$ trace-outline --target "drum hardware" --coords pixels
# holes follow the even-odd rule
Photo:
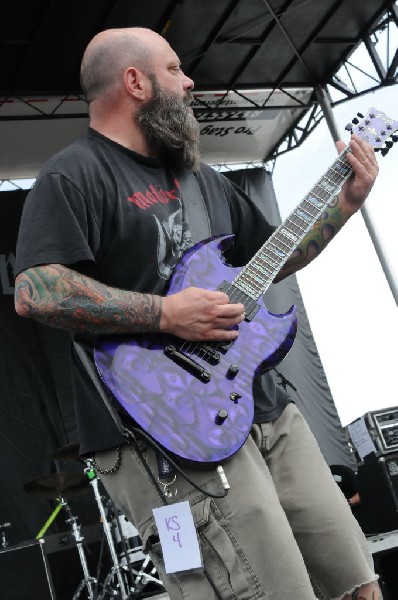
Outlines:
[[[98,595],[98,600],[103,598],[114,577],[116,578],[120,592],[120,596],[122,600],[126,600],[129,596],[129,591],[124,578],[123,577],[121,565],[118,559],[112,535],[110,522],[108,521],[101,495],[98,488],[98,479],[95,471],[93,467],[93,463],[92,459],[88,459],[84,462],[88,465],[84,471],[93,490],[100,514],[101,520],[111,556],[113,564],[110,572],[106,578],[104,583],[102,592]]]
[[[52,456],[57,461],[77,461],[85,465],[84,474],[60,473],[42,478],[37,478],[25,486],[35,490],[35,494],[47,497],[55,497],[47,495],[52,491],[54,495],[54,488],[63,487],[63,495],[79,495],[88,492],[91,486],[100,514],[100,521],[102,526],[112,562],[112,566],[103,583],[99,583],[96,579],[89,578],[100,586],[101,590],[95,600],[106,600],[110,598],[129,599],[147,597],[144,588],[149,584],[156,586],[161,591],[165,590],[162,583],[157,576],[156,569],[151,562],[150,557],[142,552],[142,543],[138,531],[121,512],[117,510],[110,498],[104,499],[100,492],[99,487],[100,478],[94,468],[94,461],[89,458],[80,458],[79,453],[79,444],[71,444],[58,449]],[[55,517],[50,517],[47,527],[41,530],[42,535]],[[75,595],[74,600],[79,596]]]
[[[142,544],[137,530],[115,507],[110,497],[104,502],[98,488],[99,477],[95,471],[92,460],[86,459],[87,467],[85,471],[93,488],[95,497],[101,516],[101,520],[111,555],[113,565],[105,579],[102,589],[97,600],[103,600],[110,597],[133,599],[141,597],[141,592],[148,583],[152,583],[163,588],[162,583],[156,576],[156,569],[151,564],[149,556],[142,553]],[[145,571],[149,567],[151,568],[150,572]]]
[[[84,538],[81,534],[81,529],[77,519],[72,513],[70,508],[66,500],[67,495],[72,497],[87,493],[89,489],[89,483],[84,475],[73,473],[56,473],[38,477],[25,484],[24,491],[29,494],[41,497],[58,499],[59,503],[53,512],[46,524],[42,529],[39,535],[43,535],[61,508],[64,508],[69,517],[65,522],[70,524],[73,535],[75,539],[80,561],[84,576],[71,600],[77,600],[86,586],[89,600],[94,600],[94,584],[96,584],[96,579],[90,576],[85,553],[83,546]]]
[[[59,472],[37,477],[26,483],[23,488],[26,493],[37,496],[50,499],[59,498],[60,494],[64,497],[76,497],[88,493],[90,488],[89,483],[84,475],[77,473]]]
[[[120,544],[120,558],[122,566],[130,571],[133,583],[133,590],[138,594],[150,582],[162,587],[162,583],[155,575],[157,570],[151,564],[150,557],[142,552],[143,548],[138,531],[132,523],[119,511],[113,515],[113,520],[116,525],[115,535],[117,547]],[[149,566],[150,572],[145,571]]]

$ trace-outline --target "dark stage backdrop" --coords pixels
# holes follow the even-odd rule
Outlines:
[[[0,390],[0,524],[8,521],[12,525],[5,530],[10,545],[34,538],[47,520],[55,505],[55,501],[28,496],[22,487],[35,477],[52,473],[60,469],[64,471],[82,471],[82,467],[78,462],[61,464],[51,458],[56,449],[77,441],[73,405],[73,393],[70,374],[70,339],[68,334],[18,317],[14,312],[13,299],[13,284],[16,235],[26,191],[0,192]],[[299,317],[299,331],[293,350],[278,369],[297,390],[289,389],[308,421],[329,464],[352,464],[345,433],[340,424],[307,318],[296,279],[293,275],[286,281],[272,287],[266,296],[266,305],[272,312],[283,313],[293,304],[297,304]],[[262,168],[227,173],[230,178],[242,185],[274,224],[279,224],[280,220],[270,175]],[[87,495],[71,501],[83,525],[98,522],[98,514],[94,499]],[[66,531],[65,518],[61,511],[48,533]]]

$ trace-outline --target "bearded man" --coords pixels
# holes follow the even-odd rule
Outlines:
[[[90,125],[87,134],[56,155],[43,168],[26,201],[18,239],[15,301],[18,314],[71,332],[75,342],[75,405],[81,456],[94,456],[96,469],[111,497],[140,532],[145,552],[149,553],[172,600],[288,600],[310,600],[315,598],[309,572],[327,598],[380,598],[372,562],[364,537],[334,481],[303,418],[287,394],[268,373],[260,375],[254,389],[254,423],[249,436],[223,466],[230,489],[214,463],[199,469],[177,461],[172,479],[168,478],[174,455],[165,461],[162,448],[155,448],[152,438],[112,411],[111,392],[117,395],[132,371],[137,383],[125,387],[145,414],[152,410],[152,421],[164,425],[170,438],[181,439],[180,419],[185,410],[183,391],[166,415],[149,407],[149,394],[166,395],[165,383],[174,388],[187,376],[198,377],[196,359],[178,349],[170,360],[181,368],[181,377],[164,375],[163,386],[153,392],[160,379],[152,373],[147,349],[152,347],[151,335],[168,334],[172,340],[203,341],[209,369],[219,360],[210,343],[220,342],[224,353],[237,341],[247,310],[241,295],[235,300],[226,292],[193,285],[165,294],[167,279],[193,244],[206,237],[234,233],[233,245],[228,251],[228,262],[244,266],[275,230],[247,195],[222,175],[200,162],[198,125],[189,106],[193,81],[182,72],[179,58],[163,37],[148,29],[128,28],[100,32],[89,44],[82,59],[81,82],[89,107]],[[335,234],[364,203],[379,170],[371,147],[353,135],[348,160],[354,172],[327,215],[323,214],[321,227]],[[173,507],[172,524],[187,503],[197,532],[201,568],[164,568],[169,549],[161,539],[152,509]],[[93,351],[104,336],[146,336],[149,341],[142,349],[142,359],[130,360],[117,350],[104,369],[118,367],[124,376],[104,387],[92,367]],[[307,265],[333,236],[319,236],[315,226],[303,239],[295,255],[284,264],[274,278],[275,282]],[[199,414],[212,387],[211,382],[192,404],[192,415]],[[202,442],[193,435],[185,439],[188,454],[195,453]],[[227,410],[213,417],[220,432]],[[240,397],[231,395],[231,412],[239,409]],[[173,547],[189,551],[175,533]],[[235,364],[225,378],[239,377]],[[198,375],[206,378],[205,368]]]

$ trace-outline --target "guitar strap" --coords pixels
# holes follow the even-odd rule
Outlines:
[[[182,172],[178,174],[178,178],[182,194],[182,199],[188,225],[194,244],[210,237],[211,233],[210,221],[204,199],[195,173],[191,172]]]

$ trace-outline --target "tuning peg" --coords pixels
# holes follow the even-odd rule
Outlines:
[[[357,115],[359,118],[364,118],[364,115],[358,112]]]
[[[355,118],[352,120],[352,123],[356,125],[357,124],[359,123],[359,119]]]
[[[386,156],[389,150],[389,148],[382,148],[381,151],[382,156]]]
[[[345,127],[345,131],[346,130],[351,132],[353,128],[353,127],[352,123],[348,123]]]
[[[388,141],[385,142],[385,146],[389,149],[393,146],[393,141],[388,140]]]
[[[392,135],[391,138],[392,142],[395,143],[398,141],[398,136],[396,135]]]
[[[374,148],[374,152],[379,152],[380,150],[380,148],[376,147]]]

